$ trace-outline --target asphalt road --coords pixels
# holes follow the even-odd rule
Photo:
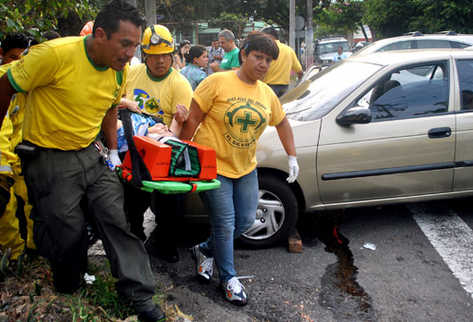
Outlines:
[[[194,321],[442,321],[473,321],[473,217],[472,198],[439,202],[356,209],[350,209],[344,212],[325,213],[320,218],[311,217],[303,221],[301,231],[304,241],[304,252],[300,254],[289,254],[284,245],[262,250],[235,249],[236,268],[239,275],[254,275],[242,281],[249,296],[249,304],[244,307],[235,307],[224,300],[215,278],[210,284],[203,284],[196,279],[194,273],[194,262],[186,249],[206,237],[209,229],[206,225],[189,224],[184,227],[181,238],[180,261],[175,264],[168,264],[156,259],[151,260],[159,287],[165,294],[170,305],[177,305],[180,311],[192,317]]]

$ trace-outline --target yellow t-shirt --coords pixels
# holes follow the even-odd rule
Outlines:
[[[12,154],[17,145],[21,142],[23,138],[22,133],[24,118],[26,99],[26,93],[16,93],[12,99],[8,111],[8,115],[12,122],[13,130],[10,140]],[[19,157],[15,154],[16,159],[12,163],[12,168],[15,174],[21,174],[21,161]]]
[[[118,104],[123,93],[128,65],[123,71],[117,72],[110,68],[101,68],[93,65],[92,60],[88,57],[85,44],[87,37],[67,37],[53,40],[32,47],[28,54],[8,70],[8,76],[11,84],[18,92],[27,92],[23,132],[24,139],[42,147],[66,150],[77,150],[89,146],[99,133],[104,116],[111,106]]]
[[[13,175],[12,168],[12,164],[16,161],[18,157],[11,151],[11,145],[10,138],[13,132],[13,128],[12,123],[7,113],[3,121],[2,126],[0,130],[0,174],[5,174],[11,176]]]
[[[19,159],[17,155],[13,152],[13,147],[17,145],[13,145],[14,133],[14,125],[12,121],[11,114],[12,106],[16,100],[17,95],[15,95],[15,98],[12,98],[8,111],[4,118],[0,132],[0,173],[5,174],[12,175],[12,165],[15,163],[19,163]],[[13,62],[6,64],[0,66],[0,77],[4,75],[8,69],[16,63],[14,60]],[[20,141],[21,139],[21,132],[20,134]],[[14,141],[18,141],[16,138]]]
[[[176,111],[176,104],[182,104],[189,110],[193,92],[189,83],[185,77],[173,68],[170,71],[167,75],[159,78],[154,77],[148,72],[145,63],[131,67],[130,69],[126,85],[126,98],[137,102],[139,106],[144,112],[162,117],[165,124],[169,126]]]
[[[290,81],[290,76],[291,70],[295,72],[301,72],[302,68],[293,49],[286,45],[279,42],[279,40],[275,40],[279,48],[279,55],[277,59],[272,62],[268,71],[265,76],[263,81],[268,84],[277,85],[288,85]]]
[[[229,71],[212,74],[201,82],[194,92],[194,100],[199,104],[200,108],[206,115],[194,138],[195,142],[211,147],[216,151],[217,159],[217,173],[230,178],[239,178],[253,171],[256,166],[256,147],[257,141],[267,125],[275,126],[284,119],[285,114],[277,97],[269,86],[260,81],[253,85],[247,84],[240,80],[235,71]]]

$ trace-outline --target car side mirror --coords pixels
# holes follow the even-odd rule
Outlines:
[[[338,115],[336,119],[337,124],[344,127],[349,126],[353,124],[363,124],[371,122],[372,118],[371,109],[364,107],[356,106],[345,111]]]

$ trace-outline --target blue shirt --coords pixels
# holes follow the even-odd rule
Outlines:
[[[336,62],[347,58],[348,57],[346,53],[342,53],[340,56],[338,53],[336,53],[333,58],[333,61]]]
[[[151,118],[145,117],[139,114],[135,113],[131,113],[131,118],[133,131],[133,135],[140,136],[145,136],[148,132],[148,128],[156,124],[156,122]],[[126,152],[128,149],[128,147],[123,126],[117,130],[117,144],[118,152]]]
[[[192,64],[188,64],[181,70],[181,74],[183,74],[189,82],[193,90],[197,87],[202,80],[207,77],[207,74],[203,71],[196,65]]]

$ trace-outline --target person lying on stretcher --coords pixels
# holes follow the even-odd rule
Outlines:
[[[137,107],[133,108],[136,103],[122,98],[121,107],[125,107],[132,111],[131,117],[133,132],[133,136],[148,136],[163,143],[167,140],[165,137],[172,138],[172,140],[180,142],[180,140],[175,136],[179,133],[183,123],[187,117],[188,113],[187,109],[182,105],[176,105],[176,112],[170,125],[171,129],[165,124],[158,117],[142,113],[142,111]],[[123,126],[122,121],[118,119],[117,123],[118,151],[121,155],[128,151],[128,147]]]

